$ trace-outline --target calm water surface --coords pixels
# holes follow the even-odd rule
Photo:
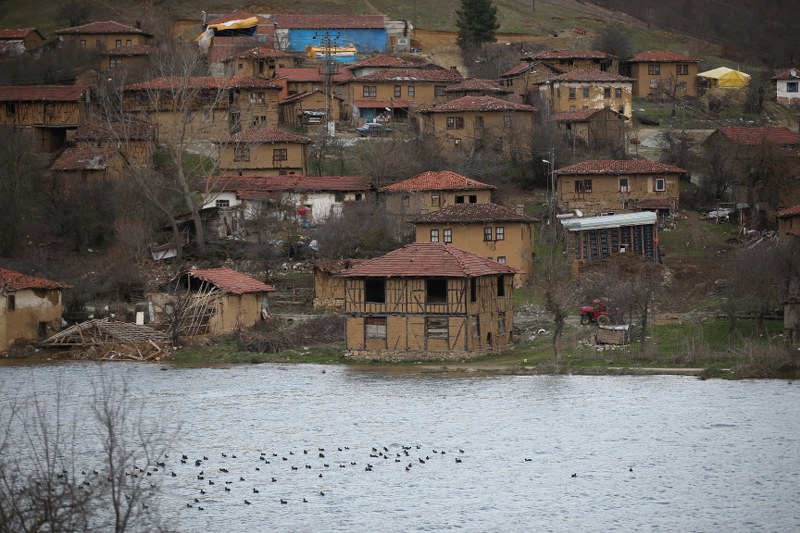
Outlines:
[[[704,381],[682,377],[598,377],[558,376],[457,378],[386,374],[344,367],[261,365],[219,369],[164,369],[155,365],[73,363],[48,366],[0,368],[0,403],[36,395],[53,405],[56,390],[62,391],[62,408],[76,414],[87,442],[76,460],[77,468],[93,468],[95,449],[86,399],[99,379],[126,380],[134,396],[144,400],[144,423],[178,432],[157,482],[162,483],[161,512],[167,523],[181,531],[599,531],[776,531],[800,531],[800,386],[782,381]],[[198,497],[205,511],[186,505]],[[208,456],[199,468],[193,460]],[[191,460],[181,465],[182,453]]]

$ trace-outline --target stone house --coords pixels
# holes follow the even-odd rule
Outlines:
[[[376,71],[341,83],[342,90],[340,94],[345,100],[345,106],[351,106],[349,110],[353,121],[358,123],[378,121],[405,120],[409,112],[414,112],[419,108],[429,107],[436,103],[448,100],[445,89],[462,81],[462,76],[455,70],[436,68],[417,68],[399,69],[393,68]]]
[[[436,360],[461,360],[505,349],[510,345],[513,322],[513,277],[515,269],[442,243],[412,243],[385,255],[366,261],[343,272],[345,283],[346,344],[350,354],[356,358],[395,361]]]
[[[314,293],[313,304],[314,309],[343,309],[345,299],[345,279],[340,276],[344,271],[365,261],[365,259],[345,259],[341,260],[318,260],[312,261],[312,272]]]
[[[477,203],[475,204],[455,204],[418,216],[415,221],[415,242],[441,242],[496,262],[509,265],[517,270],[514,280],[515,286],[520,287],[532,277],[534,268],[534,239],[533,226],[535,219],[507,207],[492,203]]]
[[[53,163],[50,168],[54,174],[55,181],[61,190],[65,191],[88,184],[97,184],[122,181],[128,170],[118,149],[112,148],[84,147],[72,147],[65,150]]]
[[[550,115],[550,121],[555,123],[568,141],[581,143],[592,149],[611,149],[624,153],[625,147],[626,117],[608,108],[600,109],[585,109],[556,113]]]
[[[451,171],[428,171],[414,177],[383,187],[378,191],[383,200],[387,217],[389,217],[398,235],[408,233],[407,223],[419,216],[453,204],[489,203],[495,187],[466,177]]]
[[[800,74],[796,68],[787,68],[779,71],[772,79],[776,87],[776,98],[778,103],[789,105],[800,105]]]
[[[420,125],[421,134],[435,139],[438,145],[445,150],[461,150],[468,153],[488,149],[501,153],[506,153],[518,145],[528,143],[534,128],[536,108],[528,105],[515,103],[488,96],[466,96],[461,98],[419,110],[419,114],[422,118]]]
[[[514,90],[499,84],[491,80],[475,78],[466,78],[460,83],[448,87],[444,90],[449,99],[456,99],[467,96],[489,96],[508,100],[513,98]]]
[[[386,54],[376,54],[344,67],[348,70],[352,72],[352,76],[357,78],[380,70],[393,69],[419,68],[423,66],[418,63],[411,62],[398,57]]]
[[[282,175],[292,174],[307,175],[307,151],[312,139],[273,128],[250,128],[217,141],[219,158],[218,168],[224,175],[253,176]]]
[[[26,52],[30,52],[43,44],[44,39],[40,32],[35,28],[0,28],[0,56],[9,56],[20,55]]]
[[[150,123],[138,121],[129,121],[125,122],[88,122],[79,126],[74,135],[75,148],[81,149],[96,148],[117,149],[127,165],[133,167],[149,167],[152,163],[152,158],[156,148],[156,126]]]
[[[155,123],[158,127],[159,140],[163,142],[196,143],[208,146],[214,141],[253,127],[268,128],[278,127],[279,119],[278,95],[281,87],[272,81],[253,77],[163,77],[123,87],[123,104],[126,111],[137,118]]]
[[[0,353],[7,351],[13,343],[20,341],[42,340],[61,330],[62,302],[62,290],[71,288],[71,286],[54,281],[31,276],[14,271],[0,268]]]
[[[567,252],[574,260],[583,261],[602,260],[614,254],[622,253],[639,255],[650,261],[660,261],[657,232],[657,214],[652,212],[641,212],[597,217],[576,217],[562,220],[561,224],[567,230]]]
[[[597,109],[608,108],[618,112],[628,118],[632,117],[632,79],[612,73],[598,70],[571,70],[563,74],[554,75],[545,81],[539,83],[539,96],[547,107],[546,112],[555,113],[585,109]]]
[[[113,78],[121,82],[123,81],[129,83],[148,79],[148,71],[150,64],[150,58],[157,52],[154,47],[147,45],[131,45],[106,49],[101,52],[99,58],[99,72],[107,77]]]
[[[273,287],[244,274],[228,268],[210,268],[206,269],[192,268],[173,279],[166,293],[151,295],[157,310],[157,318],[165,316],[175,321],[181,335],[219,335],[252,327],[267,316],[269,311],[268,293],[275,291]]]
[[[559,49],[555,50],[548,50],[535,52],[522,58],[526,62],[540,62],[562,73],[568,72],[574,70],[595,70],[603,72],[614,73],[619,72],[619,58],[611,54],[605,52],[593,50],[576,50]]]
[[[539,90],[539,83],[550,79],[553,75],[562,73],[559,69],[554,68],[540,61],[524,61],[500,75],[499,79],[499,83],[503,86],[513,91],[515,100],[524,103],[529,103],[533,101]]]
[[[677,211],[679,199],[679,179],[688,172],[678,167],[649,160],[588,160],[555,171],[557,183],[557,200],[560,208],[569,211],[580,210],[587,214],[602,213],[617,213],[640,210],[654,210],[664,213]]]
[[[0,124],[28,129],[35,141],[35,150],[43,152],[55,152],[65,145],[69,132],[73,131],[87,118],[90,102],[90,86],[36,85],[34,86],[12,86],[0,87]]]
[[[332,94],[330,99],[326,99],[325,95],[322,90],[317,89],[310,92],[299,93],[281,100],[280,105],[280,119],[281,125],[296,129],[310,130],[324,127],[327,121],[340,122],[344,100],[340,97]]]
[[[623,73],[633,79],[633,97],[655,96],[668,97],[697,97],[696,79],[701,59],[668,51],[645,51],[635,55],[625,62],[622,69]]]
[[[288,53],[265,46],[257,46],[250,49],[222,60],[226,76],[248,76],[272,79],[276,77],[278,68],[295,68],[297,63],[295,57]]]
[[[99,50],[108,50],[113,48],[126,47],[137,45],[146,45],[152,37],[152,34],[137,27],[132,27],[112,21],[103,21],[101,22],[94,22],[78,26],[56,30],[55,33],[62,43],[80,48],[95,48]]]

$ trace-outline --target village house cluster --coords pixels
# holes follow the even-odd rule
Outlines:
[[[393,359],[466,357],[507,347],[513,325],[513,291],[534,276],[534,228],[539,219],[524,214],[519,206],[496,204],[496,187],[448,170],[430,171],[377,188],[370,176],[311,176],[309,154],[320,137],[376,122],[390,132],[401,125],[444,152],[455,154],[489,150],[501,157],[517,152],[546,123],[568,139],[604,153],[629,153],[635,97],[694,98],[702,91],[747,86],[748,75],[724,67],[698,73],[699,58],[668,51],[646,51],[625,59],[595,50],[549,50],[532,53],[496,79],[465,78],[457,69],[430,63],[414,52],[413,26],[381,16],[263,15],[239,11],[223,15],[206,15],[197,42],[204,59],[200,70],[167,72],[158,59],[161,43],[145,28],[108,21],[61,29],[48,41],[35,29],[0,29],[0,51],[8,62],[22,56],[34,62],[43,46],[94,52],[93,60],[74,75],[72,84],[0,87],[0,124],[30,136],[37,151],[49,157],[55,185],[67,191],[88,183],[129,182],[152,166],[154,157],[164,146],[212,157],[216,166],[191,193],[203,198],[199,211],[208,232],[220,238],[244,239],[243,222],[264,217],[292,217],[301,229],[317,226],[360,203],[381,203],[397,235],[410,234],[414,242],[373,260],[317,261],[315,268],[315,306],[338,308],[347,315],[347,347],[355,356]],[[614,253],[633,253],[658,261],[658,221],[678,211],[683,168],[645,159],[592,159],[564,166],[550,160],[553,209],[570,217],[564,220],[570,256],[576,260],[598,260]],[[177,320],[172,329],[183,334],[216,334],[252,325],[269,312],[267,295],[274,288],[228,268],[188,270],[172,282],[169,299],[154,296],[160,310]],[[62,284],[0,269],[0,351],[17,340],[42,339],[60,330]],[[717,129],[705,144],[741,154],[769,142],[784,150],[800,150],[800,135],[785,128],[751,127]],[[773,78],[779,103],[799,103],[797,70],[788,68]],[[781,234],[800,234],[800,198],[794,198],[776,212]],[[181,244],[167,238],[149,249],[154,261],[174,258]],[[192,240],[193,215],[175,216],[183,240]],[[758,202],[746,189],[732,191],[734,201],[755,210]],[[173,39],[192,39],[192,29],[175,24]],[[157,318],[151,309],[142,312],[142,324]]]

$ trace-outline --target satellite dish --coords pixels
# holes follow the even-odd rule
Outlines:
[[[583,217],[583,214],[581,210],[580,209],[576,209],[575,212],[577,217]]]

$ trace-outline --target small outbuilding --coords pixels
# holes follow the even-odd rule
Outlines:
[[[702,72],[697,74],[709,89],[740,89],[748,87],[750,82],[751,76],[743,72],[725,67],[720,67]]]
[[[659,261],[657,230],[657,215],[653,211],[606,216],[573,218],[562,220],[561,224],[567,231],[567,252],[574,260],[602,260],[614,254],[635,254],[652,261]]]

